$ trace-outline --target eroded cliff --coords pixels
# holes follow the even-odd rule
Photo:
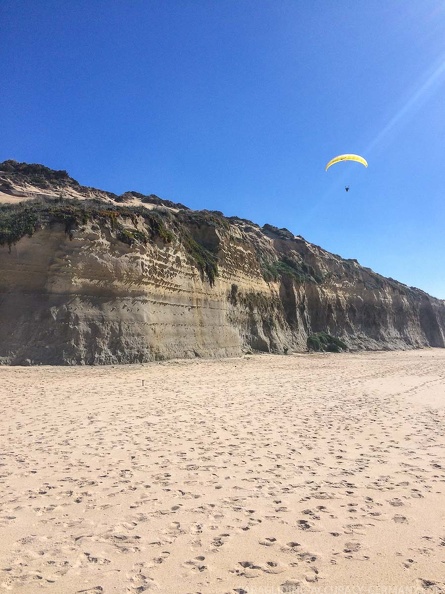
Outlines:
[[[266,225],[262,228],[249,221],[224,217],[220,212],[190,211],[185,206],[130,191],[121,196],[81,186],[65,172],[56,172],[39,165],[28,165],[8,161],[0,165],[0,303],[0,362],[14,364],[87,364],[128,363],[180,357],[235,356],[250,350],[281,353],[305,350],[308,336],[321,330],[341,339],[352,349],[385,349],[445,346],[445,303],[421,291],[381,276],[351,260],[345,260],[288,232]]]

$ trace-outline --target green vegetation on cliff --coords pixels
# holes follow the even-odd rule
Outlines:
[[[114,233],[117,239],[131,246],[159,240],[166,244],[173,242],[175,238],[183,244],[192,261],[204,276],[213,284],[218,273],[217,256],[195,238],[186,223],[173,217],[167,209],[149,210],[144,207],[130,207],[110,204],[100,200],[52,199],[45,198],[25,201],[15,205],[10,204],[0,205],[0,245],[12,246],[25,236],[31,236],[40,229],[57,223],[63,224],[67,235],[72,238],[75,230],[91,221],[98,225],[101,229],[107,229]],[[212,214],[210,221],[214,226],[218,219]],[[205,224],[205,217],[201,214],[198,219],[201,224]],[[129,219],[131,226],[125,224]],[[187,214],[185,220],[190,218]]]
[[[312,267],[302,262],[297,262],[287,256],[284,256],[280,259],[272,262],[262,261],[261,266],[262,275],[266,282],[275,282],[284,276],[287,276],[300,283],[305,282],[312,282],[319,283],[323,280],[321,278]]]
[[[65,170],[54,170],[40,164],[36,164],[20,163],[13,160],[8,160],[0,163],[0,172],[12,177],[16,182],[29,184],[44,189],[65,186],[79,186],[78,182],[69,176]],[[3,183],[8,185],[8,181],[4,179]]]
[[[347,350],[347,346],[344,342],[337,338],[325,332],[319,332],[309,336],[307,339],[307,346],[310,351],[323,352],[323,351],[334,352],[339,352]]]
[[[182,242],[187,252],[192,258],[200,271],[202,275],[204,275],[208,278],[210,285],[214,286],[215,279],[218,275],[218,261],[216,256],[206,248],[195,240],[189,232],[183,229],[182,234]]]
[[[143,208],[133,208],[119,207],[95,200],[89,200],[83,201],[59,198],[54,200],[47,199],[33,200],[13,205],[0,205],[0,245],[7,245],[11,247],[26,235],[31,236],[40,228],[57,223],[64,224],[66,233],[72,235],[74,230],[90,221],[94,221],[102,228],[107,227],[115,231],[118,239],[131,245],[137,241],[145,243],[149,239],[161,238],[165,243],[171,242],[174,236],[169,230],[162,218],[162,213],[150,211]],[[139,217],[142,217],[147,234],[136,229]],[[125,218],[129,218],[134,226],[135,230],[129,231],[122,222]]]

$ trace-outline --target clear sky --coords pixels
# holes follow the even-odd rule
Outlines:
[[[330,251],[441,298],[445,296],[445,1],[437,0],[0,0],[0,161],[10,158],[67,170],[79,183],[119,193],[135,190],[185,204],[194,209],[209,209],[285,228]],[[326,162],[339,153],[359,153],[368,160],[368,169],[357,163],[339,163],[325,172]]]

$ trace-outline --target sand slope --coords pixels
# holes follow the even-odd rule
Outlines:
[[[332,592],[334,587],[363,587],[362,592],[377,592],[377,588],[404,587],[404,592],[445,592],[445,349],[419,351],[333,355],[258,356],[218,361],[175,361],[132,366],[59,368],[0,368],[0,440],[3,453],[0,470],[0,591],[97,594],[154,592],[186,594],[206,593],[267,594],[283,592]]]

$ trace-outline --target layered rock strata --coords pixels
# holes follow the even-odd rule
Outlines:
[[[247,351],[286,353],[306,350],[307,336],[322,331],[342,339],[350,349],[399,349],[445,345],[445,303],[420,291],[379,275],[353,261],[328,252],[287,231],[266,225],[262,228],[249,221],[224,217],[220,212],[192,211],[183,206],[132,191],[120,196],[79,185],[64,172],[55,172],[42,166],[21,164],[9,161],[0,166],[0,362],[11,364],[100,364],[141,362],[173,358],[237,356]]]

